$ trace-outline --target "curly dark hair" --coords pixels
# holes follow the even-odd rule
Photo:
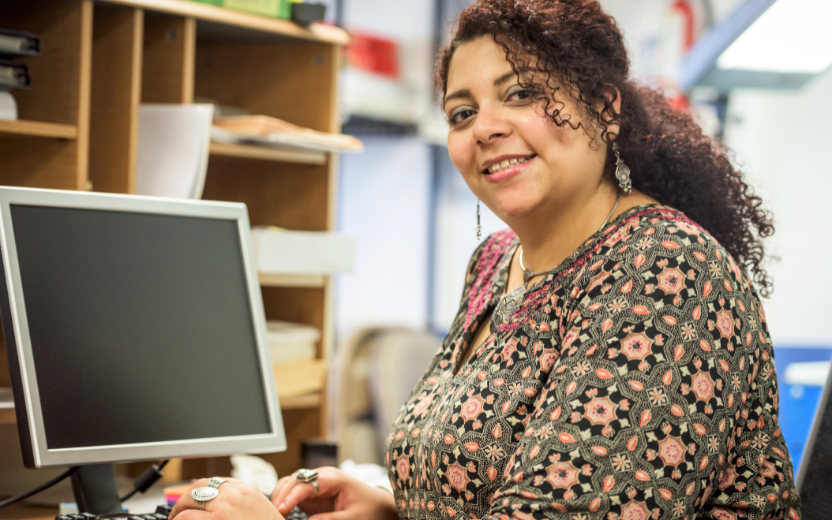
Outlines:
[[[768,297],[773,285],[762,265],[765,256],[762,239],[774,233],[771,213],[761,207],[762,201],[732,164],[722,143],[705,135],[690,114],[673,108],[662,92],[636,83],[629,75],[629,60],[622,35],[614,19],[605,13],[596,0],[480,0],[462,11],[452,41],[440,52],[435,79],[437,95],[445,97],[450,60],[458,46],[482,36],[491,36],[505,51],[507,59],[523,85],[533,91],[548,116],[559,126],[568,124],[576,130],[583,125],[571,123],[569,114],[560,112],[564,105],[556,99],[556,92],[563,90],[575,99],[601,130],[601,140],[607,148],[606,175],[614,177],[615,161],[611,141],[616,141],[623,160],[630,167],[633,187],[669,206],[676,208],[708,230],[752,277],[761,294]],[[620,126],[617,134],[606,131],[612,123]],[[616,112],[614,105],[620,93],[620,111]]]

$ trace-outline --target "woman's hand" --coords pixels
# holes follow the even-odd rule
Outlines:
[[[271,496],[272,501],[282,515],[286,515],[297,505],[310,516],[310,520],[398,520],[398,514],[393,496],[386,490],[369,487],[356,479],[348,476],[336,468],[325,467],[317,469],[318,473],[317,482],[320,490],[317,496],[313,485],[297,480],[294,475],[280,479]]]
[[[219,492],[217,497],[204,503],[205,511],[198,509],[190,493],[196,488],[208,486],[209,479],[203,479],[198,481],[179,499],[171,512],[169,518],[179,520],[284,520],[284,518],[269,501],[267,497],[257,488],[229,478],[217,488]]]

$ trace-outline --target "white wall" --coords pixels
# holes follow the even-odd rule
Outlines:
[[[430,147],[418,138],[363,138],[366,150],[360,155],[342,155],[339,200],[339,231],[357,238],[356,272],[338,277],[335,300],[336,341],[341,342],[363,326],[404,326],[420,329],[427,327],[429,194],[432,169]],[[344,25],[347,30],[358,30],[395,39],[399,45],[403,84],[427,98],[431,84],[430,72],[432,59],[433,1],[383,0],[344,0]]]
[[[431,168],[430,148],[415,138],[364,138],[365,150],[363,154],[342,156],[339,202],[339,232],[357,238],[355,272],[338,276],[335,300],[336,330],[341,341],[363,326],[406,326],[422,330],[427,324],[428,204]]]
[[[774,214],[776,232],[768,242],[768,253],[780,257],[780,262],[768,262],[768,269],[774,280],[775,290],[772,298],[764,303],[774,344],[778,346],[832,346],[832,330],[829,326],[831,309],[832,279],[827,273],[832,247],[826,229],[832,215],[829,199],[832,194],[832,156],[830,152],[832,109],[832,71],[828,71],[797,92],[735,91],[730,97],[726,143],[736,151],[737,160],[766,205]]]

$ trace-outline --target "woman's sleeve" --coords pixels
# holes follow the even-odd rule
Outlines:
[[[771,427],[771,410],[740,416],[739,406],[749,391],[752,369],[756,377],[755,347],[768,339],[755,317],[751,288],[725,252],[710,239],[696,242],[696,236],[665,234],[662,241],[629,242],[631,251],[587,267],[576,281],[560,323],[561,355],[537,401],[520,444],[504,471],[505,485],[492,496],[488,518],[643,520],[650,518],[692,518],[713,493],[732,443],[736,421],[760,420],[765,412]]]

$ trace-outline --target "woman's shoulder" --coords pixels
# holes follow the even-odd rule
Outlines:
[[[638,274],[642,277],[652,278],[654,283],[662,283],[662,273],[670,273],[697,280],[724,277],[746,289],[751,284],[731,255],[707,230],[680,211],[666,206],[657,205],[631,209],[617,221],[601,244],[597,253],[599,258],[590,265],[598,265],[598,260]]]

